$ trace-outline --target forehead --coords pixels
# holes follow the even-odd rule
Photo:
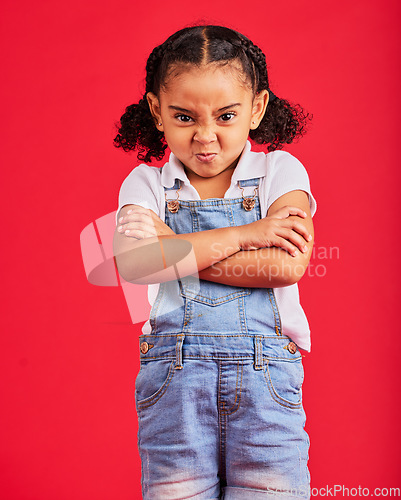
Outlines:
[[[221,64],[211,63],[200,66],[188,65],[181,65],[172,67],[169,71],[165,84],[160,90],[160,97],[161,101],[182,99],[200,103],[211,103],[216,101],[229,100],[247,100],[252,99],[253,95],[249,82],[245,77],[239,63],[232,62],[223,65]]]

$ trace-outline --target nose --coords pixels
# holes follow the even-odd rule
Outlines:
[[[202,127],[198,127],[194,136],[194,140],[204,145],[208,144],[212,142],[216,141],[217,138],[215,133],[212,128],[213,127],[208,126],[204,126]]]

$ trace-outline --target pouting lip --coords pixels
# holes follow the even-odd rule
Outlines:
[[[200,153],[196,154],[197,161],[203,163],[209,163],[213,162],[217,155],[216,153]]]

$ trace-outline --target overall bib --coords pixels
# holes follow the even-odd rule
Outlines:
[[[142,465],[142,491],[144,500],[212,499],[309,498],[309,472],[307,467],[309,440],[304,428],[305,416],[302,404],[303,360],[295,343],[281,332],[281,323],[273,289],[228,286],[190,276],[161,284],[150,314],[151,334],[140,335],[141,367],[135,383],[135,393],[139,427],[138,442]],[[169,212],[166,201],[165,223],[176,233],[188,233],[251,223],[261,218],[259,201],[255,188],[254,208],[246,211],[243,198],[180,201],[177,213]],[[240,187],[259,185],[259,178],[239,181]],[[171,190],[178,190],[181,181],[177,179]],[[176,192],[165,189],[168,196]]]

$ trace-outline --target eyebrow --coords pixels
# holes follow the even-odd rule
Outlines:
[[[187,109],[176,106],[171,105],[167,107],[170,109],[184,113],[186,113],[196,115],[196,113],[194,113],[191,111]],[[217,110],[216,114],[235,107],[241,106],[241,103],[234,103],[227,106],[221,108]]]

